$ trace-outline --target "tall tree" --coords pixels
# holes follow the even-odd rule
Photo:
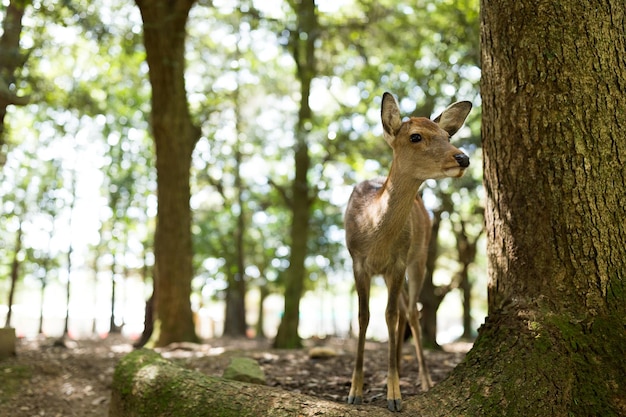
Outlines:
[[[71,230],[72,230],[72,220],[76,203],[77,196],[76,193],[76,177],[77,175],[75,169],[71,169],[71,173],[69,203],[68,202],[69,214],[69,222],[68,226],[69,234],[69,238],[68,247],[66,255],[66,263],[67,281],[65,291],[66,289],[66,301],[63,338],[69,335],[70,304],[71,298],[71,278],[73,270],[72,265],[72,256],[74,249]]]
[[[316,58],[315,54],[316,42],[320,35],[320,29],[314,0],[289,1],[297,17],[296,30],[291,34],[290,45],[296,65],[297,77],[300,83],[300,97],[298,117],[295,129],[294,159],[295,163],[295,174],[287,201],[292,213],[290,233],[291,250],[289,260],[289,267],[286,272],[285,299],[284,313],[274,343],[276,348],[296,348],[301,346],[301,340],[298,333],[300,300],[303,293],[306,271],[305,263],[309,233],[309,224],[314,197],[309,184],[308,177],[311,160],[309,153],[309,132],[312,127],[312,112],[309,101],[312,81],[316,74]]]
[[[247,331],[245,301],[246,290],[245,261],[245,244],[244,244],[247,209],[244,197],[245,187],[242,177],[242,167],[243,155],[241,141],[241,134],[238,135],[234,150],[235,158],[234,187],[236,191],[236,198],[235,202],[238,209],[238,213],[236,217],[236,227],[234,233],[234,241],[236,253],[235,270],[228,274],[228,286],[226,290],[226,304],[224,330],[224,334],[234,336],[245,336]],[[237,108],[235,108],[236,120],[236,132],[240,132],[241,125],[242,121]],[[235,103],[239,103],[239,98],[236,92]]]
[[[152,90],[152,109],[151,122],[156,151],[158,213],[155,235],[155,311],[158,336],[157,345],[161,346],[178,341],[196,341],[196,337],[190,301],[192,271],[192,253],[190,195],[190,169],[192,152],[200,135],[200,130],[192,121],[189,111],[184,79],[186,26],[189,12],[196,0],[136,0],[142,15],[145,46]]]
[[[458,274],[459,287],[462,292],[463,318],[463,333],[460,337],[467,340],[472,339],[474,330],[472,320],[472,283],[470,279],[470,265],[474,263],[476,258],[478,243],[484,230],[480,228],[479,232],[469,233],[465,220],[462,219],[457,221],[454,229],[458,258],[461,268]]]
[[[17,283],[19,277],[20,261],[20,253],[22,249],[23,223],[22,218],[18,218],[18,228],[16,233],[14,251],[11,263],[10,274],[10,285],[7,306],[8,304],[8,309],[4,326],[6,328],[11,327],[11,319],[12,317],[14,297]]]
[[[488,317],[470,354],[437,391],[457,408],[439,406],[439,415],[505,415],[510,416],[625,415],[626,369],[626,334],[623,327],[626,314],[626,208],[622,202],[626,183],[626,117],[626,102],[623,98],[626,82],[626,4],[620,0],[608,0],[603,2],[536,0],[483,1],[481,18],[484,178],[487,199],[486,214],[489,272]]]

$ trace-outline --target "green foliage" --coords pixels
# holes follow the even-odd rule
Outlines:
[[[16,201],[27,201],[30,220],[66,237],[69,177],[87,155],[92,158],[90,179],[78,176],[79,191],[86,180],[98,191],[86,198],[99,200],[90,213],[92,237],[84,248],[78,248],[77,260],[97,271],[117,266],[125,273],[139,270],[150,256],[156,206],[156,178],[149,131],[150,93],[138,11],[131,3],[64,3],[60,8],[41,0],[27,10],[23,41],[30,55],[20,74],[20,91],[35,98],[30,106],[11,110],[13,148],[3,171],[9,181],[2,185],[2,242],[7,242]],[[470,100],[477,106],[457,140],[472,157],[472,170],[464,179],[440,183],[425,192],[432,209],[442,208],[444,201],[452,201],[449,218],[465,220],[475,234],[482,224],[479,199],[481,188],[478,26],[478,1],[442,0],[409,4],[356,0],[343,2],[318,2],[317,12],[321,28],[315,48],[317,66],[309,101],[314,114],[304,127],[311,160],[308,181],[313,187],[307,266],[310,289],[334,275],[344,276],[348,258],[343,243],[342,213],[353,184],[366,178],[386,174],[392,154],[381,137],[379,109],[382,91],[391,91],[399,98],[404,115],[432,116],[456,99]],[[279,289],[289,262],[289,185],[294,176],[292,149],[295,141],[299,94],[292,51],[298,20],[288,1],[277,7],[251,1],[200,2],[192,10],[188,24],[186,84],[189,104],[195,122],[202,127],[202,137],[194,153],[192,181],[195,287],[209,297],[220,295],[237,262],[235,235],[243,233],[245,272],[251,284]],[[40,264],[49,259],[49,269],[64,264],[59,257],[66,246],[52,240],[49,246],[28,245],[27,263]],[[0,268],[4,268],[11,248],[4,244]],[[241,212],[245,226],[242,232],[237,218]],[[32,267],[23,273],[37,276]],[[78,206],[86,202],[78,195]]]

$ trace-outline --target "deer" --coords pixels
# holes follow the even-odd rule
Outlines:
[[[470,164],[469,157],[450,143],[450,139],[462,126],[472,107],[470,102],[462,101],[451,104],[437,118],[415,117],[402,120],[398,103],[392,93],[386,92],[382,95],[381,116],[384,139],[392,149],[392,162],[387,177],[361,182],[354,187],[348,202],[344,217],[346,244],[352,259],[355,284],[358,300],[358,321],[359,327],[356,357],[348,399],[349,404],[362,404],[364,376],[363,368],[366,331],[370,320],[369,303],[371,280],[374,275],[383,275],[388,292],[385,316],[388,332],[387,406],[390,411],[401,411],[402,405],[399,376],[403,337],[407,321],[410,325],[422,390],[427,391],[433,384],[427,369],[422,349],[418,302],[425,275],[427,252],[431,228],[430,217],[418,192],[424,180],[461,177]]]

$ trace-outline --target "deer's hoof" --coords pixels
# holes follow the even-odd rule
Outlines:
[[[401,411],[402,407],[402,400],[400,399],[389,399],[387,400],[388,404],[388,409],[393,412],[397,412]]]
[[[433,386],[434,385],[429,375],[425,377],[422,377],[421,384],[421,388],[423,392],[426,392],[430,390]]]
[[[358,405],[362,404],[362,397],[360,396],[350,396],[352,395],[348,396],[348,403],[351,404]]]

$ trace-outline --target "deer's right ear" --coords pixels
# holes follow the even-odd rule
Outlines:
[[[432,120],[445,130],[447,131],[450,136],[454,135],[462,126],[472,107],[471,101],[462,101],[454,103],[447,108],[438,116]]]
[[[384,137],[390,146],[401,126],[402,122],[398,103],[392,94],[388,92],[384,92],[382,100],[381,116],[384,132]]]

